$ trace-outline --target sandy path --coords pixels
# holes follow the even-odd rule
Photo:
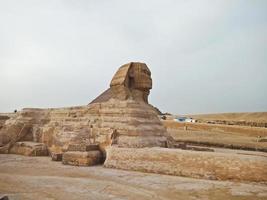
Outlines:
[[[202,180],[189,178],[161,175],[110,169],[104,168],[102,166],[92,167],[76,167],[63,165],[59,162],[53,162],[47,157],[27,157],[15,155],[0,155],[0,194],[7,194],[10,199],[95,199],[131,199],[159,199],[163,200],[168,199],[244,199],[267,199],[267,185],[251,183],[240,183]]]

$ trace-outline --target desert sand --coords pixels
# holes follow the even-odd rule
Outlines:
[[[188,115],[194,118],[197,118],[207,120],[231,120],[236,121],[240,120],[258,122],[267,122],[267,112],[245,112],[243,113],[224,113],[206,114]]]
[[[164,175],[146,173],[111,169],[105,168],[101,166],[85,167],[78,167],[63,165],[59,162],[51,162],[51,158],[47,157],[29,157],[17,155],[8,155],[2,154],[0,157],[0,194],[7,194],[9,198],[14,200],[23,199],[35,200],[36,199],[55,199],[59,200],[68,199],[102,199],[127,199],[131,200],[140,199],[159,199],[163,200],[172,199],[182,200],[187,199],[191,200],[200,199],[213,199],[222,200],[226,199],[247,200],[263,200],[267,198],[267,186],[259,183],[245,183],[225,181],[216,181]]]

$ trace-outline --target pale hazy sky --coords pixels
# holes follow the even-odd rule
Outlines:
[[[145,62],[152,70],[153,86],[150,97],[150,102],[165,112],[180,114],[193,113],[236,112],[267,111],[267,0],[133,0],[37,0],[0,0],[0,112],[6,112],[27,107],[60,107],[80,105],[86,105],[108,87],[110,81],[119,66],[131,61],[138,61]]]

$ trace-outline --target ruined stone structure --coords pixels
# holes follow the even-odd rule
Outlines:
[[[86,106],[52,109],[24,109],[15,116],[5,122],[0,132],[0,151],[7,153],[11,151],[16,142],[21,141],[31,141],[45,144],[51,153],[66,152],[70,144],[88,145],[89,144],[98,144],[101,150],[105,152],[106,147],[113,145],[121,147],[150,147],[155,146],[162,147],[166,147],[167,143],[167,132],[159,120],[155,110],[152,106],[148,104],[148,97],[152,84],[151,73],[145,63],[131,63],[121,66],[112,79],[110,86],[106,91]]]

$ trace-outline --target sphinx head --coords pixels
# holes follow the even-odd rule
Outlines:
[[[110,86],[112,90],[113,96],[114,98],[125,99],[132,98],[135,100],[143,101],[147,103],[148,103],[148,98],[150,91],[152,88],[152,82],[151,73],[149,69],[145,63],[133,62],[131,62],[120,67],[119,69],[114,76],[111,82]]]
[[[148,93],[151,88],[152,90],[152,84],[151,73],[149,69],[146,64],[142,63],[132,63],[128,73],[129,79],[129,83],[128,87],[131,89],[135,89],[143,91],[148,91]]]

